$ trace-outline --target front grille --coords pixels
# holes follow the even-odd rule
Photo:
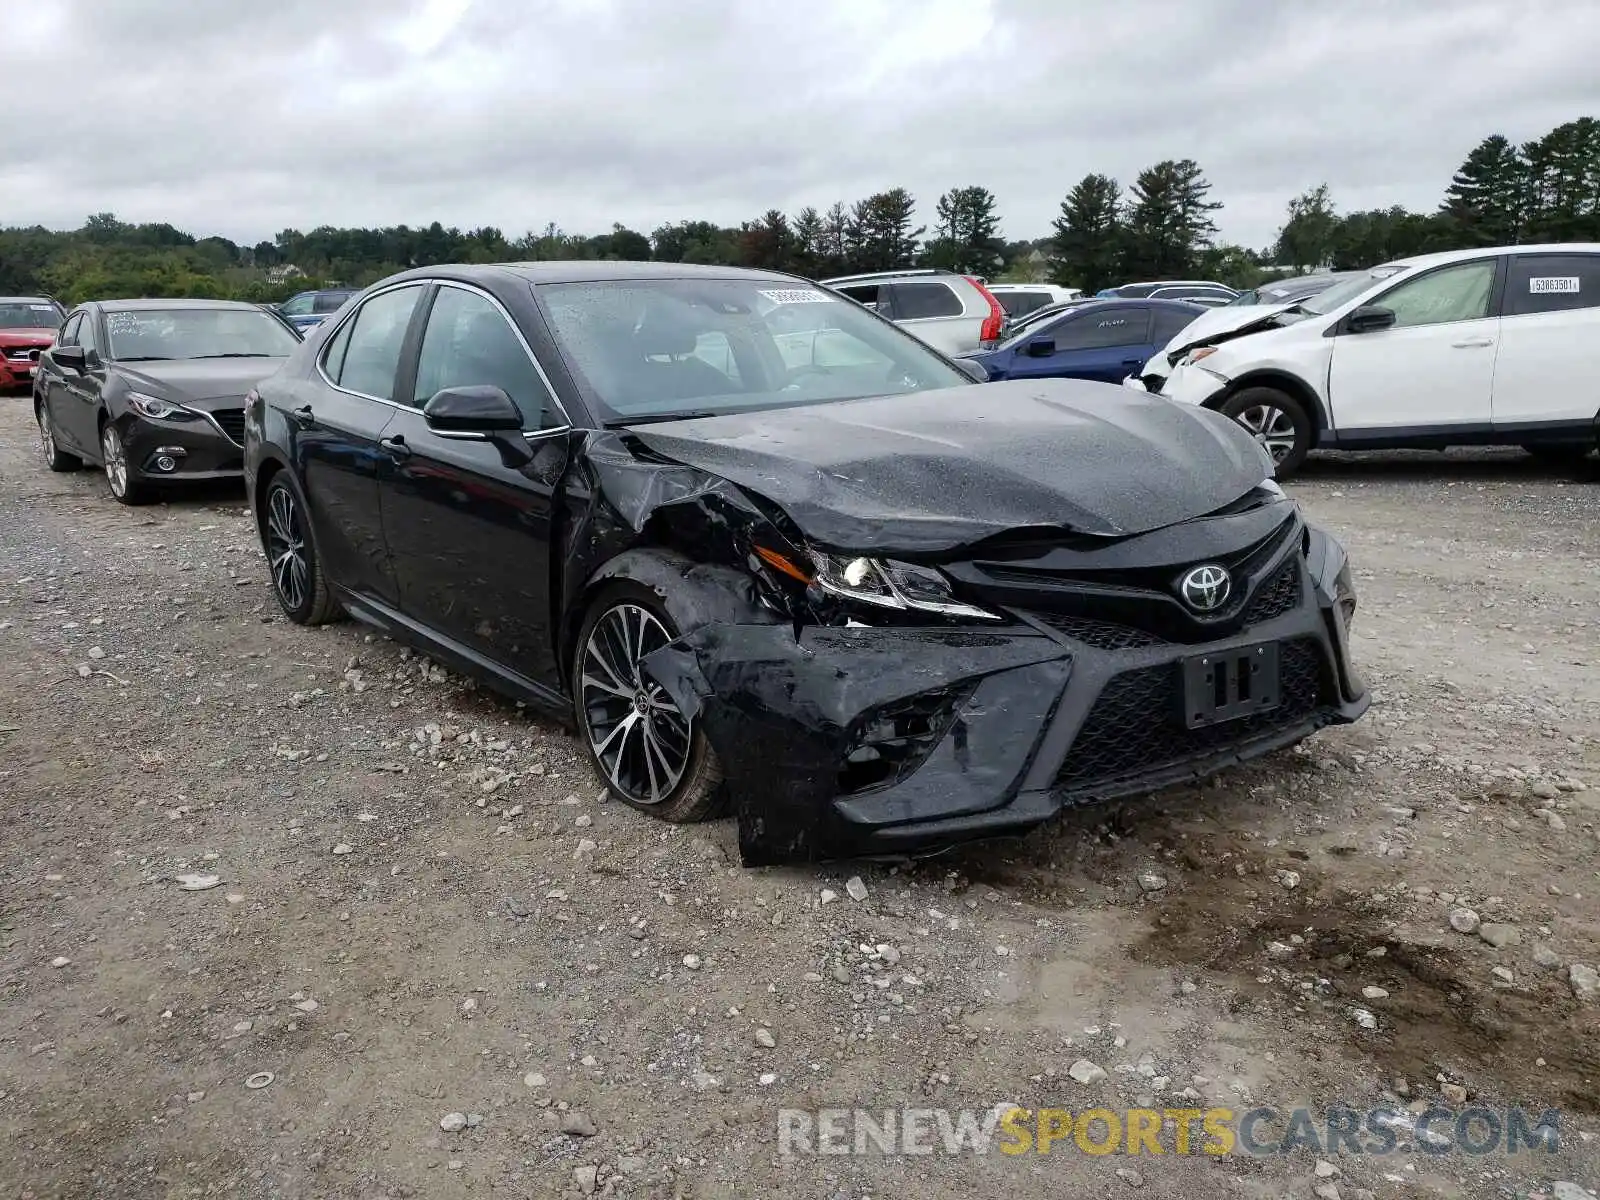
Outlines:
[[[1164,639],[1143,629],[1056,613],[1038,612],[1031,615],[1070,639],[1104,650],[1117,651],[1164,644]]]
[[[1300,555],[1296,554],[1290,556],[1265,583],[1258,588],[1246,611],[1244,623],[1247,627],[1281,616],[1295,608],[1301,600]]]
[[[37,361],[41,353],[41,348],[35,347],[13,347],[6,350],[6,357],[12,361],[23,362]]]
[[[215,410],[210,415],[229,438],[236,443],[242,445],[244,435],[245,417],[244,410],[240,409],[231,409]]]
[[[1302,722],[1316,710],[1323,692],[1323,658],[1316,641],[1300,638],[1280,645],[1280,703],[1277,708],[1219,724],[1189,730],[1180,720],[1182,672],[1177,662],[1125,672],[1112,678],[1093,706],[1056,777],[1056,786],[1080,788],[1190,760]]]

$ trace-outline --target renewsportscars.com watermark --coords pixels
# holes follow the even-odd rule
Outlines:
[[[1388,1108],[1362,1110],[1351,1107],[1155,1108],[1026,1109],[1013,1105],[999,1105],[987,1110],[902,1107],[876,1110],[846,1108],[780,1109],[777,1118],[777,1145],[782,1155],[1033,1155],[1060,1152],[1093,1155],[1244,1155],[1267,1157],[1303,1150],[1325,1155],[1345,1154],[1379,1156],[1400,1152],[1481,1155],[1560,1150],[1559,1111],[1546,1110],[1536,1115],[1522,1108],[1431,1108],[1419,1113]]]

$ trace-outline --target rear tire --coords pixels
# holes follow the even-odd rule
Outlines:
[[[652,591],[626,580],[607,584],[595,598],[581,626],[574,646],[571,676],[575,723],[594,769],[616,798],[646,814],[673,823],[691,823],[720,815],[725,799],[721,766],[697,720],[684,717],[667,693],[638,670],[638,658],[680,636],[677,627]]]
[[[1274,476],[1281,479],[1293,474],[1303,463],[1310,449],[1314,430],[1312,418],[1302,402],[1291,394],[1272,387],[1259,386],[1245,388],[1226,399],[1219,407],[1219,411],[1237,422],[1262,445],[1274,462]]]
[[[267,557],[272,591],[286,617],[295,624],[309,626],[325,624],[337,619],[343,612],[325,579],[311,534],[306,508],[300,493],[286,470],[279,470],[270,480],[263,497],[261,516],[261,541]]]
[[[82,460],[76,456],[60,450],[55,440],[53,426],[47,407],[40,403],[36,410],[36,420],[38,424],[41,452],[48,469],[53,472],[64,473],[79,470],[82,466]]]

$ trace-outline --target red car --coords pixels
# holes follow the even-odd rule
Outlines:
[[[0,297],[0,391],[16,388],[30,388],[35,368],[41,353],[52,345],[65,313],[55,301],[47,297]]]

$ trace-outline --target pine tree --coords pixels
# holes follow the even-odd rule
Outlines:
[[[1195,160],[1166,160],[1140,173],[1131,191],[1131,201],[1126,218],[1127,231],[1125,272],[1134,278],[1151,279],[1182,277],[1192,272],[1197,254],[1209,246],[1217,230],[1209,215],[1222,206],[1207,199],[1211,187]]]
[[[990,275],[1003,263],[1005,243],[999,236],[996,197],[987,189],[976,185],[952,189],[940,197],[936,209],[938,235],[926,248],[924,261],[929,265],[969,274]]]
[[[1523,149],[1527,181],[1526,240],[1551,241],[1585,241],[1600,238],[1600,121],[1587,117],[1560,125]]]
[[[1528,210],[1533,177],[1528,159],[1501,134],[1489,136],[1473,149],[1453,177],[1439,212],[1456,245],[1465,247],[1513,244],[1520,240]]]
[[[851,214],[856,243],[854,256],[857,269],[863,271],[890,270],[912,265],[916,259],[919,239],[925,231],[924,227],[912,228],[915,200],[905,188],[895,188],[868,197],[855,205]]]
[[[1287,220],[1279,232],[1275,260],[1278,264],[1291,266],[1298,272],[1324,266],[1332,257],[1338,222],[1327,184],[1323,183],[1290,201],[1287,208]]]
[[[1090,294],[1115,282],[1120,270],[1122,232],[1119,214],[1120,187],[1116,180],[1103,174],[1089,174],[1077,183],[1062,201],[1059,214],[1053,223],[1054,233],[1051,248],[1052,276],[1059,285],[1078,287]]]

